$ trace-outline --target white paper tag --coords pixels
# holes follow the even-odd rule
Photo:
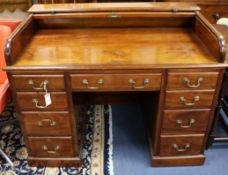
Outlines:
[[[50,93],[47,93],[44,95],[46,106],[51,105],[52,101],[51,100]]]

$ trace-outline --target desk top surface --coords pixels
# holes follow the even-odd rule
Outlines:
[[[88,29],[54,29],[38,30],[14,64],[15,66],[38,65],[73,65],[75,64],[84,65],[93,64],[91,65],[102,64],[172,64],[212,64],[217,63],[216,59],[211,55],[207,49],[191,29],[183,28],[98,28]]]

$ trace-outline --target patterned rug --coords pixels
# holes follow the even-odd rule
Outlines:
[[[13,105],[9,103],[0,117],[0,146],[3,150],[10,158],[13,162],[16,167],[14,171],[7,162],[0,156],[0,175],[42,175],[113,175],[112,148],[112,125],[110,121],[112,121],[111,116],[111,106],[106,105],[104,106],[102,105],[90,106],[88,110],[88,117],[89,119],[86,126],[86,135],[83,143],[82,160],[82,166],[79,168],[68,168],[60,167],[62,168],[34,167],[29,167],[27,163],[27,151],[22,135],[21,130],[18,123],[17,123],[15,110]]]

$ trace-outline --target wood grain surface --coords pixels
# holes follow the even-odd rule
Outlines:
[[[56,65],[89,64],[95,65],[98,64],[145,64],[182,64],[217,63],[216,59],[211,55],[205,47],[203,47],[202,43],[191,29],[179,28],[136,28],[138,29],[130,28],[103,28],[98,29],[94,28],[95,29],[80,29],[68,30],[64,29],[60,30],[38,30],[27,47],[25,49],[17,60],[14,66],[37,65]]]

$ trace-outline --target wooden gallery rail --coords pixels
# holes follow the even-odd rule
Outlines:
[[[28,161],[30,165],[61,166],[80,166],[80,151],[81,143],[79,139],[82,132],[78,109],[84,105],[90,103],[109,103],[126,102],[129,97],[134,97],[136,103],[140,103],[144,109],[150,143],[152,166],[201,165],[205,161],[204,151],[206,143],[213,121],[213,114],[215,109],[224,71],[228,64],[224,62],[225,54],[225,44],[222,35],[201,15],[197,6],[193,4],[175,3],[102,3],[98,4],[77,4],[35,5],[29,10],[31,14],[27,19],[12,35],[6,44],[5,53],[8,65],[4,68],[7,72],[29,155]]]

